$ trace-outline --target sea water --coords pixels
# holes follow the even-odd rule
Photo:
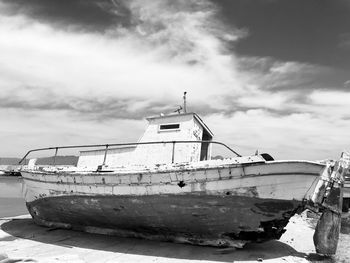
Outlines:
[[[3,217],[17,216],[19,215],[28,214],[22,194],[22,182],[23,182],[21,177],[5,176],[0,176],[0,218]]]

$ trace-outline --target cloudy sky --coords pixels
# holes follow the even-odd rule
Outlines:
[[[188,108],[202,116],[215,135],[216,140],[225,142],[242,154],[253,154],[257,148],[280,159],[313,159],[338,158],[341,151],[350,147],[350,0],[264,0],[48,0],[0,0],[0,156],[22,156],[29,148],[73,144],[137,141],[146,124],[145,116],[174,111],[182,101],[182,92],[188,91]]]

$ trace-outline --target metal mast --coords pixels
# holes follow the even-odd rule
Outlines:
[[[186,103],[186,96],[187,92],[185,90],[183,97],[183,110],[185,114],[187,112]]]

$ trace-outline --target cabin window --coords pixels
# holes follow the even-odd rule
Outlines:
[[[159,125],[159,130],[162,131],[166,131],[179,130],[180,126],[180,124],[163,124]]]

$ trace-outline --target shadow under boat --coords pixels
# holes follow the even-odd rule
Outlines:
[[[52,244],[65,247],[76,247],[95,250],[129,254],[188,260],[204,260],[222,262],[245,261],[256,260],[260,258],[264,260],[292,256],[302,258],[307,258],[307,254],[299,252],[287,244],[275,240],[262,243],[251,243],[240,249],[229,248],[224,249],[215,247],[207,247],[146,240],[142,239],[117,237],[62,229],[50,228],[44,228],[36,225],[32,219],[13,219],[1,225],[1,229],[12,236],[0,241],[12,241],[18,238],[33,240],[45,244]]]

